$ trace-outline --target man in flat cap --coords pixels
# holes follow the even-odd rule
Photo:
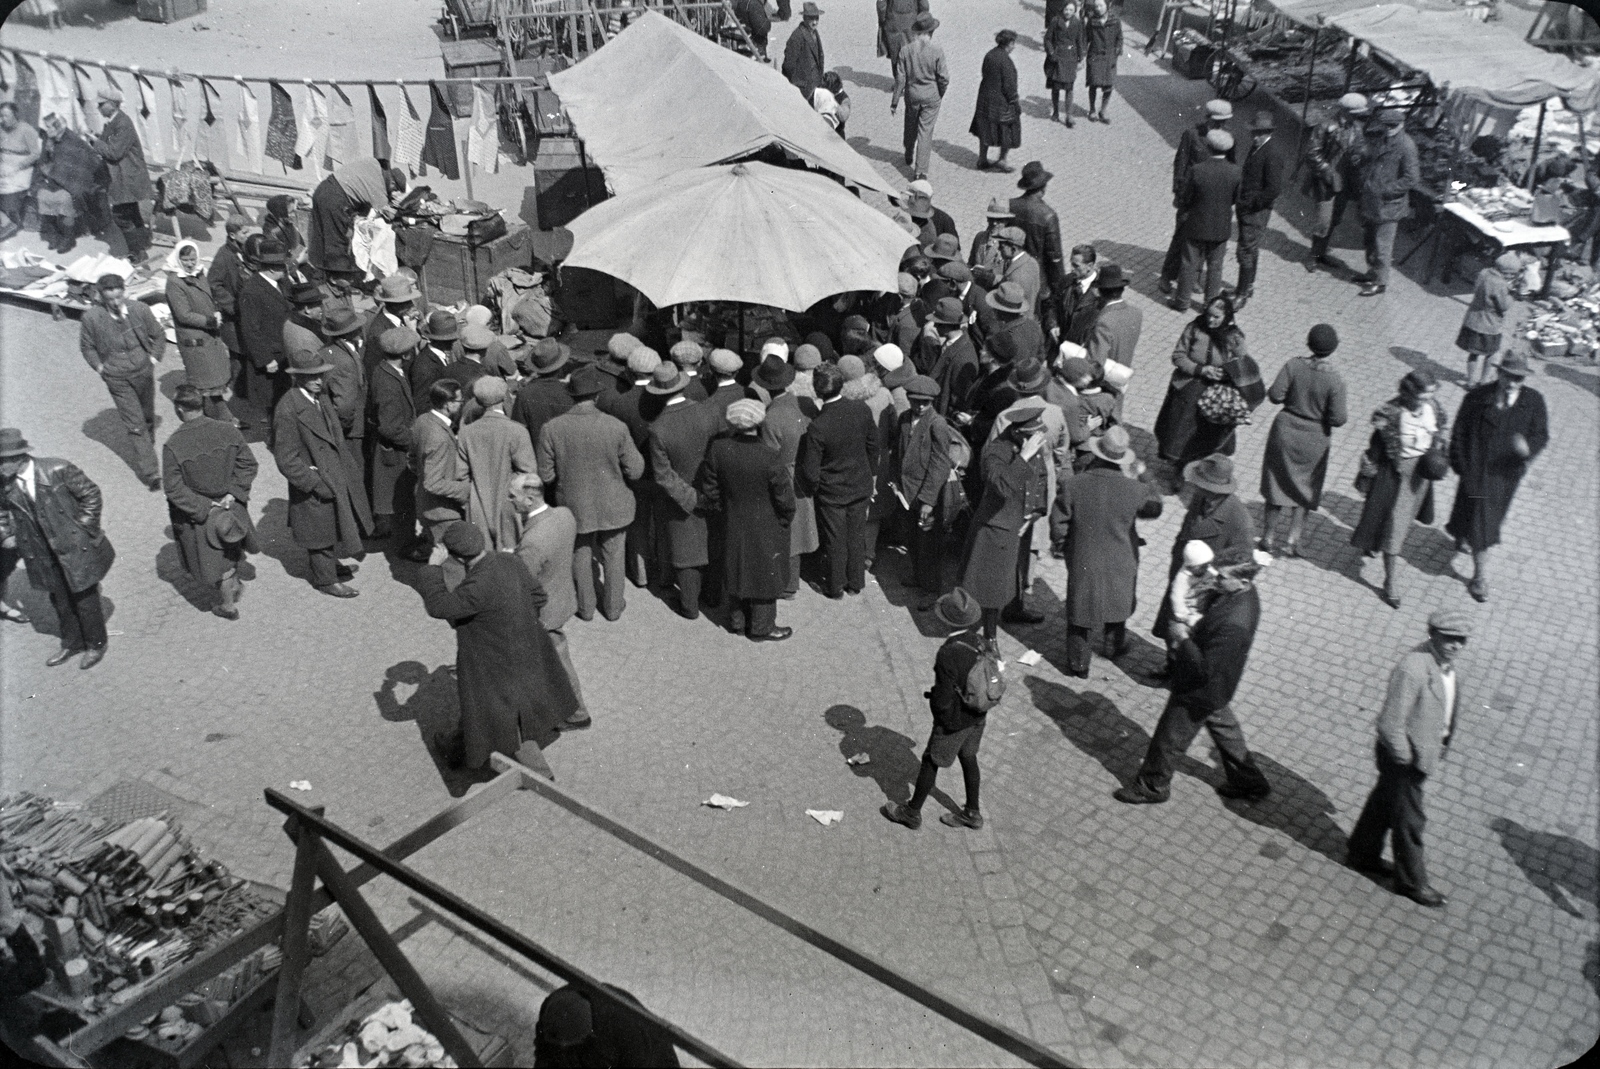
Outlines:
[[[169,436],[163,447],[163,481],[173,533],[185,572],[218,591],[220,601],[210,611],[227,621],[240,618],[236,605],[243,586],[238,567],[245,553],[259,551],[248,509],[249,494],[259,465],[240,431],[230,423],[204,414],[204,398],[196,387],[186,384],[177,387],[172,401],[181,425]]]
[[[650,463],[656,498],[656,558],[664,564],[661,584],[676,583],[680,614],[689,620],[699,618],[704,572],[710,562],[706,518],[700,507],[694,483],[712,437],[721,431],[706,418],[706,410],[684,395],[690,379],[675,363],[661,363],[655,370],[647,389],[650,395],[661,399],[664,406],[648,428],[645,453]]]
[[[937,595],[942,585],[942,550],[948,519],[945,502],[955,460],[971,453],[959,435],[934,407],[941,389],[938,382],[927,375],[916,375],[905,388],[909,409],[899,415],[891,466],[895,492],[905,503],[916,529],[910,540],[910,554],[914,581],[923,592]]]
[[[153,192],[141,144],[131,119],[121,110],[122,92],[114,87],[107,86],[99,90],[98,110],[105,120],[101,133],[90,140],[90,144],[110,168],[109,198],[113,217],[126,245],[128,260],[137,267],[144,263],[151,240],[151,232],[143,217],[141,202],[153,200]]]
[[[488,539],[491,550],[513,550],[517,543],[517,526],[509,498],[512,475],[537,471],[537,463],[532,442],[525,427],[508,416],[505,410],[508,391],[505,381],[495,376],[488,375],[478,378],[472,387],[474,398],[483,409],[480,418],[460,430],[458,448],[467,468],[470,486],[466,507],[466,519],[480,528]]]
[[[154,409],[155,382],[152,368],[165,356],[166,335],[149,307],[142,302],[126,300],[124,279],[118,274],[105,274],[96,283],[98,302],[86,311],[80,324],[80,350],[87,363],[104,381],[133,445],[136,474],[151,492],[161,490],[160,473],[153,444],[156,421]]]
[[[1207,304],[1222,291],[1224,261],[1227,241],[1232,232],[1234,212],[1241,180],[1240,168],[1227,158],[1233,147],[1233,137],[1225,130],[1217,129],[1205,135],[1209,157],[1193,166],[1180,201],[1185,244],[1177,291],[1168,305],[1175,310],[1186,311],[1200,271],[1205,270],[1204,299]]]
[[[1194,166],[1210,157],[1210,152],[1205,139],[1212,130],[1224,130],[1233,116],[1232,104],[1224,100],[1214,99],[1203,104],[1204,115],[1200,122],[1184,130],[1174,157],[1172,186],[1175,208],[1179,211],[1173,237],[1164,259],[1158,283],[1161,293],[1170,295],[1175,292],[1180,269],[1183,246],[1183,214],[1182,201]],[[1236,157],[1231,147],[1225,157],[1231,162]]]
[[[866,402],[843,396],[844,374],[837,366],[825,365],[814,371],[813,383],[821,408],[802,438],[795,469],[797,490],[814,498],[825,575],[824,594],[834,599],[861,593],[865,587],[866,521],[880,455],[879,427]]]
[[[1358,93],[1347,93],[1339,99],[1333,116],[1317,126],[1305,139],[1303,158],[1305,176],[1301,189],[1315,202],[1310,255],[1305,265],[1308,273],[1334,264],[1327,253],[1333,232],[1338,227],[1348,203],[1359,191],[1356,163],[1363,140],[1361,125],[1369,110],[1368,98]]]
[[[1366,127],[1359,168],[1358,207],[1362,223],[1368,271],[1353,280],[1363,284],[1359,296],[1374,296],[1385,292],[1391,269],[1394,242],[1400,222],[1411,215],[1410,192],[1421,184],[1419,155],[1416,144],[1405,131],[1406,113],[1405,109],[1386,109]]]
[[[1348,862],[1355,870],[1378,877],[1393,877],[1395,892],[1433,909],[1444,906],[1447,898],[1430,886],[1425,869],[1422,836],[1425,825],[1423,787],[1448,752],[1459,704],[1459,688],[1454,662],[1472,633],[1472,618],[1465,610],[1451,609],[1434,612],[1428,619],[1428,641],[1405,655],[1390,675],[1385,703],[1377,719],[1376,763],[1379,777],[1349,837]],[[1392,833],[1393,865],[1381,860],[1385,840]]]

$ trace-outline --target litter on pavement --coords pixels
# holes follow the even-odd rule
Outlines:
[[[750,804],[746,801],[742,801],[719,793],[714,793],[700,804],[705,806],[728,810],[745,807]]]

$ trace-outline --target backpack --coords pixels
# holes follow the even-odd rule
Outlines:
[[[986,646],[968,646],[963,641],[963,645],[979,655],[958,689],[959,697],[965,705],[984,714],[995,707],[1004,698],[1006,682],[1002,675],[998,656]]]

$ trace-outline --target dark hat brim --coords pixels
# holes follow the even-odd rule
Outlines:
[[[774,392],[787,389],[795,380],[798,371],[791,365],[785,364],[783,370],[775,377],[763,375],[760,368],[751,378],[754,383]]]
[[[998,299],[1000,296],[998,288],[987,294],[985,300],[989,307],[995,310],[1015,314],[1023,314],[1026,310],[1025,305],[1021,303],[1013,305]]]
[[[311,375],[324,373],[333,370],[334,365],[324,362],[313,367],[303,368],[289,367],[285,369],[289,375]]]
[[[981,607],[979,609],[974,602],[974,612],[965,618],[948,615],[945,610],[946,602],[942,597],[935,604],[933,611],[936,618],[947,626],[956,629],[960,629],[974,626],[982,620]]]
[[[355,317],[349,325],[342,327],[331,327],[325,319],[322,329],[328,337],[338,337],[358,332],[363,329],[363,323],[359,317]]]
[[[1232,494],[1237,492],[1237,483],[1233,480],[1224,483],[1210,480],[1200,476],[1197,469],[1202,460],[1196,460],[1185,466],[1183,470],[1183,480],[1209,492],[1221,494]]]
[[[1086,450],[1098,458],[1125,468],[1132,464],[1138,457],[1131,447],[1120,457],[1108,455],[1103,448],[1103,436],[1095,436],[1088,439],[1084,446]]]

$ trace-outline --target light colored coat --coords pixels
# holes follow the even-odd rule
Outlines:
[[[644,457],[635,445],[626,423],[598,410],[592,400],[585,400],[543,426],[537,446],[538,473],[545,483],[555,483],[555,501],[572,509],[581,534],[625,528],[634,520],[636,503],[628,481],[642,478],[645,467]]]
[[[570,509],[551,505],[536,515],[522,518],[522,534],[512,548],[544,592],[547,600],[539,613],[541,624],[549,631],[560,630],[576,612],[577,600],[572,568],[572,560],[577,532],[576,521]]]
[[[513,549],[518,544],[516,516],[509,499],[512,474],[533,472],[537,465],[532,442],[525,427],[508,416],[497,406],[487,410],[478,420],[462,428],[456,440],[459,454],[467,469],[470,489],[466,504],[466,518],[482,530],[493,550]]]
[[[1377,730],[1380,742],[1398,762],[1411,765],[1422,774],[1430,776],[1445,753],[1445,689],[1442,671],[1428,645],[1424,644],[1406,655],[1391,673],[1384,705],[1377,719]],[[1457,671],[1455,711],[1462,709],[1460,675]]]

